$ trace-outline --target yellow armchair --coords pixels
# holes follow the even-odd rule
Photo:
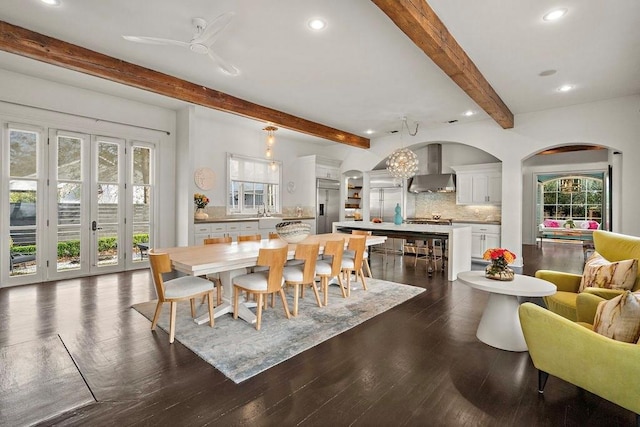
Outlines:
[[[579,287],[582,275],[546,270],[537,270],[535,276],[555,284],[558,290],[556,294],[543,298],[548,309],[572,321],[578,321],[576,306]],[[631,259],[640,259],[640,238],[596,229],[593,233],[594,246],[596,251],[606,259],[613,262]],[[600,296],[609,300],[623,292],[616,290],[596,288],[586,288],[585,292]],[[633,291],[640,290],[640,267],[634,284]]]
[[[538,370],[538,391],[542,394],[548,377],[552,375],[597,395],[635,413],[637,425],[640,425],[640,379],[640,345],[616,341],[593,332],[588,321],[591,315],[591,322],[596,309],[591,313],[592,306],[602,300],[598,295],[580,294],[579,310],[581,319],[587,321],[583,324],[576,323],[532,303],[523,303],[519,309],[519,316],[525,338],[533,364]]]

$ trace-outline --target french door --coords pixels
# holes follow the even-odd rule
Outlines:
[[[15,284],[41,280],[53,280],[105,273],[147,266],[146,250],[152,238],[153,198],[153,145],[77,132],[53,129],[45,136],[45,132],[17,126],[13,129],[9,126],[8,138],[11,142],[10,165],[18,165],[10,170],[10,204],[11,218],[9,229],[11,240],[12,261],[8,281]]]
[[[55,279],[122,270],[124,259],[123,255],[125,230],[123,222],[124,214],[124,162],[125,141],[121,139],[98,137],[66,131],[51,130],[49,136],[49,175],[55,180],[49,182],[49,213],[49,254],[55,254],[55,262],[48,261],[48,278]]]

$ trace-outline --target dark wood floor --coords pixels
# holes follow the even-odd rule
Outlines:
[[[402,425],[467,426],[538,426],[635,425],[635,414],[553,377],[549,379],[544,396],[536,392],[537,375],[527,354],[497,350],[478,341],[474,334],[488,295],[463,285],[446,281],[442,273],[427,279],[423,262],[415,270],[411,261],[404,265],[399,257],[385,264],[374,254],[373,276],[426,288],[427,292],[238,385],[177,342],[169,346],[167,334],[160,330],[152,334],[148,320],[130,308],[132,304],[156,298],[147,270],[0,290],[0,350],[59,337],[96,401],[55,416],[42,423],[48,425],[319,425],[398,426]],[[545,244],[543,250],[530,246],[525,247],[525,274],[532,274],[538,267],[580,272],[582,264],[581,246]],[[29,358],[33,365],[20,366],[28,372],[56,372],[46,356]],[[40,398],[21,402],[21,410],[33,413],[49,408]],[[8,400],[0,401],[0,426],[8,412]],[[0,366],[4,385],[13,374]],[[54,398],[64,400],[66,394],[62,391]]]

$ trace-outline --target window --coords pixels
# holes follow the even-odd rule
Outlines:
[[[542,183],[543,191],[543,213],[544,219],[553,219],[594,220],[602,223],[603,197],[603,179],[584,177],[559,177]]]
[[[227,214],[257,214],[259,210],[265,209],[272,213],[281,213],[280,191],[281,185],[281,163],[279,162],[240,156],[232,154],[227,154],[228,182]]]

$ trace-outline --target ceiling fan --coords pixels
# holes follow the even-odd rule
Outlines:
[[[201,18],[193,18],[192,22],[195,28],[193,38],[188,42],[163,38],[123,35],[122,37],[126,40],[138,43],[160,45],[174,45],[188,48],[193,52],[200,54],[207,54],[218,66],[223,72],[229,75],[234,76],[238,75],[239,71],[236,67],[219,56],[213,51],[212,46],[221,32],[228,26],[234,16],[234,12],[228,12],[219,16],[209,23],[205,20]]]

